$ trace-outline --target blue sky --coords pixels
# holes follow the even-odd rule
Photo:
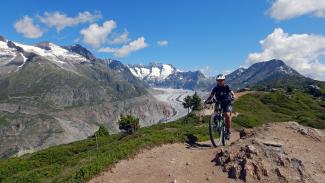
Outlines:
[[[241,66],[248,66],[253,63],[273,58],[282,59],[301,73],[314,78],[325,80],[325,61],[325,6],[322,0],[314,0],[312,5],[305,8],[309,0],[301,0],[300,8],[294,8],[289,0],[206,0],[202,1],[196,0],[166,0],[162,1],[144,0],[107,0],[77,1],[55,0],[30,1],[5,0],[1,3],[3,8],[0,12],[0,34],[11,40],[28,44],[44,41],[50,41],[60,45],[69,45],[78,43],[86,47],[96,55],[103,58],[112,58],[120,60],[125,63],[137,64],[155,61],[172,64],[183,70],[201,69],[208,75],[213,75],[222,72],[229,72]],[[77,20],[78,14],[87,12],[89,16],[87,20],[82,20],[78,23],[67,22],[63,27],[58,28],[54,14],[64,15],[66,19],[71,18],[72,22]],[[115,45],[111,42],[124,34],[124,38]],[[27,30],[26,21],[30,26],[31,20],[36,29]],[[97,28],[90,29],[91,24],[97,24]],[[166,44],[162,46],[157,45],[158,40]],[[22,21],[26,24],[16,24]],[[85,41],[85,36],[90,39]],[[264,45],[259,41],[264,40]],[[28,16],[28,20],[23,18]],[[102,25],[107,22],[106,26]]]

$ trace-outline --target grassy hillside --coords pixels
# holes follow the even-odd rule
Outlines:
[[[296,121],[304,125],[305,125],[317,128],[325,128],[325,98],[316,98],[308,94],[298,91],[291,93],[279,92],[261,93],[249,94],[242,97],[235,103],[234,107],[240,114],[236,119],[235,117],[234,122],[244,127],[253,127],[269,122],[273,122],[290,121],[288,120]]]
[[[191,116],[188,123],[184,124],[183,119],[167,124],[160,124],[145,128],[141,128],[136,134],[129,136],[125,136],[121,134],[112,135],[108,137],[98,137],[99,147],[97,150],[96,141],[94,137],[81,141],[69,144],[52,147],[32,154],[28,154],[18,158],[12,158],[5,160],[0,160],[0,182],[7,182],[5,183],[15,182],[82,182],[91,178],[107,167],[111,166],[119,160],[131,157],[141,149],[166,143],[183,142],[193,135],[197,137],[199,141],[208,140],[208,135],[207,126],[197,123],[198,119],[194,116]]]
[[[320,81],[314,80],[313,79],[302,76],[281,76],[279,77],[271,78],[271,79],[260,82],[253,86],[251,87],[254,88],[256,90],[268,90],[272,88],[287,88],[304,89],[308,88],[309,85],[316,85],[322,89],[325,89],[325,83],[324,81]]]

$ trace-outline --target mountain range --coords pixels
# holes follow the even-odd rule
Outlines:
[[[268,61],[260,62],[254,64],[247,68],[240,68],[226,75],[226,83],[231,86],[235,90],[239,90],[247,87],[255,89],[276,88],[284,88],[288,87],[299,88],[303,88],[309,85],[316,85],[322,88],[325,88],[324,83],[304,76],[293,69],[280,60],[273,59]],[[215,77],[206,77],[201,71],[180,71],[170,64],[151,63],[147,65],[127,65],[134,76],[144,81],[148,84],[153,87],[175,88],[184,89],[210,91],[216,84]]]
[[[151,94],[151,90],[146,83],[140,80],[131,73],[127,66],[118,61],[107,59],[99,59],[86,49],[79,45],[62,47],[49,42],[44,42],[33,45],[27,45],[11,41],[1,37],[0,44],[0,157],[5,157],[17,154],[21,154],[58,144],[70,142],[86,138],[91,135],[97,130],[99,125],[105,125],[111,133],[119,131],[117,122],[120,114],[131,114],[140,118],[140,126],[146,126],[156,123],[164,117],[163,112],[168,106],[154,98]]]
[[[208,88],[210,84],[211,80],[204,75],[201,71],[181,71],[170,64],[152,63],[147,64],[149,65],[127,65],[133,75],[144,81],[152,87],[173,88],[179,89],[200,90],[204,90]]]

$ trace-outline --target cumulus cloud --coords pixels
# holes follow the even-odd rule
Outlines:
[[[136,39],[125,45],[120,48],[112,48],[108,47],[99,49],[98,51],[101,52],[112,53],[117,57],[124,57],[131,53],[142,49],[147,47],[149,45],[145,42],[145,38],[143,37],[139,37],[141,38]]]
[[[325,1],[323,0],[275,0],[272,5],[272,7],[268,10],[268,14],[273,18],[277,20],[284,20],[289,19],[300,16],[310,14],[314,16],[319,17],[325,18]]]
[[[158,41],[157,42],[158,46],[167,46],[168,45],[168,41],[164,40],[160,40]]]
[[[87,11],[78,13],[78,16],[73,17],[69,17],[65,14],[57,11],[55,12],[49,13],[51,12],[45,12],[43,16],[38,15],[39,20],[43,23],[47,25],[49,27],[55,27],[58,32],[62,30],[66,27],[70,27],[75,26],[82,23],[90,23],[94,22],[102,17],[101,13],[100,12],[96,12],[93,14]]]
[[[111,20],[104,22],[102,26],[99,25],[95,23],[90,25],[89,27],[81,30],[80,32],[83,36],[83,40],[85,43],[90,45],[96,48],[97,47],[101,46],[103,44],[107,41],[107,37],[112,31],[112,30],[116,28],[116,24],[115,21]]]
[[[18,21],[14,24],[14,27],[17,32],[21,33],[27,38],[37,38],[42,37],[43,33],[44,33],[43,30],[40,29],[39,25],[35,25],[33,22],[33,19],[28,16],[24,16],[23,18]]]
[[[325,64],[321,64],[321,60],[325,55],[325,36],[320,35],[306,34],[291,34],[286,33],[280,28],[276,28],[273,33],[269,34],[265,39],[260,41],[262,48],[261,52],[250,53],[247,58],[247,64],[252,64],[257,62],[264,61],[272,59],[280,59],[293,68],[299,72],[305,75],[315,78],[325,77]]]
[[[108,43],[113,45],[116,44],[123,44],[129,41],[130,40],[128,36],[129,36],[129,32],[128,31],[124,31],[123,33],[112,38],[112,40],[109,40]]]

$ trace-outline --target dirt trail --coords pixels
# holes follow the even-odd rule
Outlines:
[[[199,143],[196,147],[192,147],[187,144],[178,143],[165,145],[148,150],[145,150],[134,157],[134,159],[127,160],[123,160],[110,170],[102,173],[97,177],[90,181],[92,183],[100,183],[104,182],[111,183],[150,183],[191,182],[216,182],[217,180],[223,182],[228,180],[227,176],[222,172],[218,170],[212,161],[215,157],[216,152],[216,148],[210,147],[210,141]],[[232,137],[229,144],[239,139],[239,132],[232,132]]]

